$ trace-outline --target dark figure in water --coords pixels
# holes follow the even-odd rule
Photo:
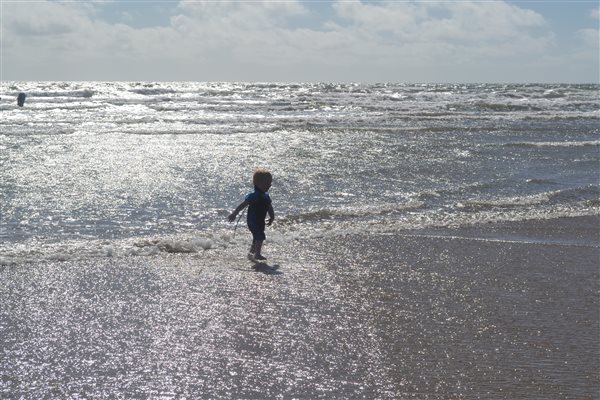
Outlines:
[[[25,101],[26,95],[25,93],[19,93],[19,94],[17,98],[17,103],[19,107],[23,107]]]
[[[267,213],[269,216],[267,226],[271,225],[275,217],[270,197],[267,193],[271,186],[272,182],[272,177],[271,173],[262,169],[258,169],[253,176],[253,180],[255,191],[247,195],[244,201],[230,214],[228,218],[230,222],[234,221],[238,213],[243,210],[246,206],[249,206],[247,217],[248,227],[252,234],[253,239],[248,258],[255,261],[265,261],[266,259],[261,253],[263,241],[265,240],[265,220]]]

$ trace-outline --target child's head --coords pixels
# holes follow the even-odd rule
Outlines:
[[[264,169],[258,169],[254,172],[253,179],[253,184],[257,187],[264,192],[268,191],[272,183],[272,176],[270,172]]]

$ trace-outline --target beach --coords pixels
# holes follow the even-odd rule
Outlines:
[[[0,178],[0,398],[21,399],[600,399],[599,299],[600,231],[598,169],[600,156],[598,84],[590,84],[246,82],[5,81],[0,89],[2,167]],[[269,192],[276,216],[263,250],[267,264],[254,264],[246,258],[251,239],[244,217],[231,224],[227,218],[253,188],[252,175],[257,168],[267,168],[274,178]],[[24,108],[13,102],[20,92],[28,94]]]
[[[246,244],[191,253],[162,253],[149,256],[109,257],[0,266],[0,398],[45,399],[69,398],[176,399],[351,399],[600,399],[599,250],[599,216],[591,216],[489,224],[451,228],[338,235],[264,244],[268,264],[254,264],[246,259]]]

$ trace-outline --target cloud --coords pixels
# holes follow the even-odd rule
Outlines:
[[[413,29],[417,26],[418,20],[424,16],[425,11],[422,6],[412,3],[403,2],[393,3],[385,3],[380,5],[368,4],[364,4],[359,1],[338,1],[334,3],[333,7],[339,17],[352,23],[354,27],[361,31],[382,32],[388,32],[400,34]]]
[[[64,34],[74,32],[90,22],[88,16],[90,9],[82,4],[70,4],[52,3],[44,1],[37,3],[9,3],[4,5],[3,22],[7,31],[19,36],[49,36]]]
[[[386,65],[380,70],[387,73],[394,69],[402,76],[410,75],[418,77],[417,80],[431,80],[438,76],[445,76],[452,80],[480,79],[498,72],[498,63],[509,64],[519,58],[519,65],[536,54],[541,54],[553,45],[553,35],[544,29],[546,22],[540,14],[501,2],[386,2],[374,4],[370,3],[339,1],[334,6],[338,19],[330,22],[328,29],[348,39],[340,42],[339,48],[333,50],[333,57],[343,59],[353,58],[357,64],[377,70],[374,65]],[[506,76],[497,75],[496,79],[507,80]]]
[[[385,1],[381,2],[341,1],[330,3],[316,3],[295,1],[227,2],[185,0],[173,5],[169,25],[137,27],[101,19],[99,10],[119,5],[102,2],[58,2],[40,1],[24,5],[9,3],[3,6],[2,45],[4,50],[3,73],[9,77],[38,73],[33,79],[78,79],[237,80],[398,80],[403,81],[528,80],[526,74],[516,79],[514,74],[526,73],[528,62],[534,70],[532,60],[552,53],[556,45],[554,36],[543,16],[533,11],[501,1],[426,1]],[[592,33],[582,31],[579,38],[589,42]]]
[[[179,14],[171,18],[171,27],[179,38],[178,47],[189,49],[185,53],[191,53],[201,61],[208,62],[219,57],[227,62],[250,63],[278,63],[292,52],[285,39],[290,30],[287,26],[287,19],[307,14],[305,9],[299,2],[225,2],[199,1],[182,1],[178,6]]]
[[[259,29],[264,29],[278,23],[284,23],[286,18],[306,13],[306,10],[302,4],[297,1],[293,0],[282,2],[275,2],[266,0],[262,1],[245,2],[240,0],[236,1],[219,2],[198,0],[181,0],[177,7],[181,11],[197,20],[209,21],[210,20],[216,20],[220,23],[226,23],[230,25],[244,27],[251,27]]]
[[[399,35],[399,37],[422,41],[447,39],[485,39],[512,36],[522,32],[522,28],[541,26],[546,24],[542,16],[530,10],[525,10],[503,2],[476,2],[472,1],[450,2],[387,2],[376,4],[365,4],[358,1],[337,1],[334,6],[339,16],[352,22],[361,29],[376,32],[389,32]]]
[[[348,20],[361,31],[378,35],[389,33],[399,42],[442,42],[451,43],[456,42],[477,44],[489,42],[496,43],[505,40],[531,36],[527,28],[544,26],[545,22],[542,16],[534,12],[501,2],[426,2],[420,3],[394,2],[382,3],[377,5],[343,1],[339,1],[334,6],[340,17]]]
[[[600,29],[596,28],[587,28],[583,29],[576,30],[576,38],[580,40],[572,47],[573,57],[579,60],[584,60],[586,59],[595,61],[596,66],[598,63],[598,59],[600,51]],[[596,19],[600,19],[599,10],[600,9],[596,8],[590,11],[590,16]]]

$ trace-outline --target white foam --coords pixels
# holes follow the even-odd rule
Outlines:
[[[16,258],[4,256],[0,256],[0,266],[9,266],[14,265],[18,263],[18,259]]]
[[[543,204],[550,201],[550,197],[551,193],[541,193],[536,195],[512,197],[489,199],[473,199],[455,204],[457,208],[468,209],[466,208],[491,207],[507,207],[522,206]]]
[[[543,94],[542,97],[548,99],[552,99],[565,97],[565,93],[564,90],[552,89],[548,89],[550,90],[546,90]]]
[[[600,207],[591,206],[587,200],[567,206],[549,204],[532,208],[524,207],[518,208],[469,210],[448,212],[439,211],[430,211],[418,213],[408,213],[393,219],[387,218],[365,221],[348,220],[286,224],[276,224],[267,230],[267,243],[272,242],[284,245],[292,241],[301,240],[310,240],[352,235],[399,233],[419,229],[439,227],[451,228],[500,222],[514,222],[532,220],[547,220],[556,218],[600,215]],[[198,232],[174,237],[142,238],[108,241],[104,240],[88,241],[68,241],[58,244],[33,242],[16,244],[12,247],[1,248],[0,266],[8,266],[26,263],[87,260],[95,258],[144,257],[154,257],[162,255],[178,255],[196,254],[206,257],[231,247],[243,252],[252,239],[247,230],[239,231],[234,239],[231,228],[226,230]]]
[[[0,248],[3,255],[0,259],[0,265],[11,265],[36,262],[71,261],[77,261],[98,258],[114,258],[135,256],[148,257],[163,254],[184,254],[203,253],[209,250],[223,249],[229,246],[241,244],[242,240],[238,238],[234,239],[229,231],[219,232],[200,232],[196,234],[184,235],[173,237],[154,237],[125,239],[108,241],[104,240],[95,240],[87,241],[71,240],[59,243],[40,243],[36,241],[15,244],[11,247]]]
[[[508,143],[505,145],[510,146],[535,147],[541,148],[544,147],[562,147],[566,148],[573,147],[600,146],[600,140],[588,140],[584,141],[565,141],[561,142],[557,141],[533,142],[535,141],[521,142]]]

